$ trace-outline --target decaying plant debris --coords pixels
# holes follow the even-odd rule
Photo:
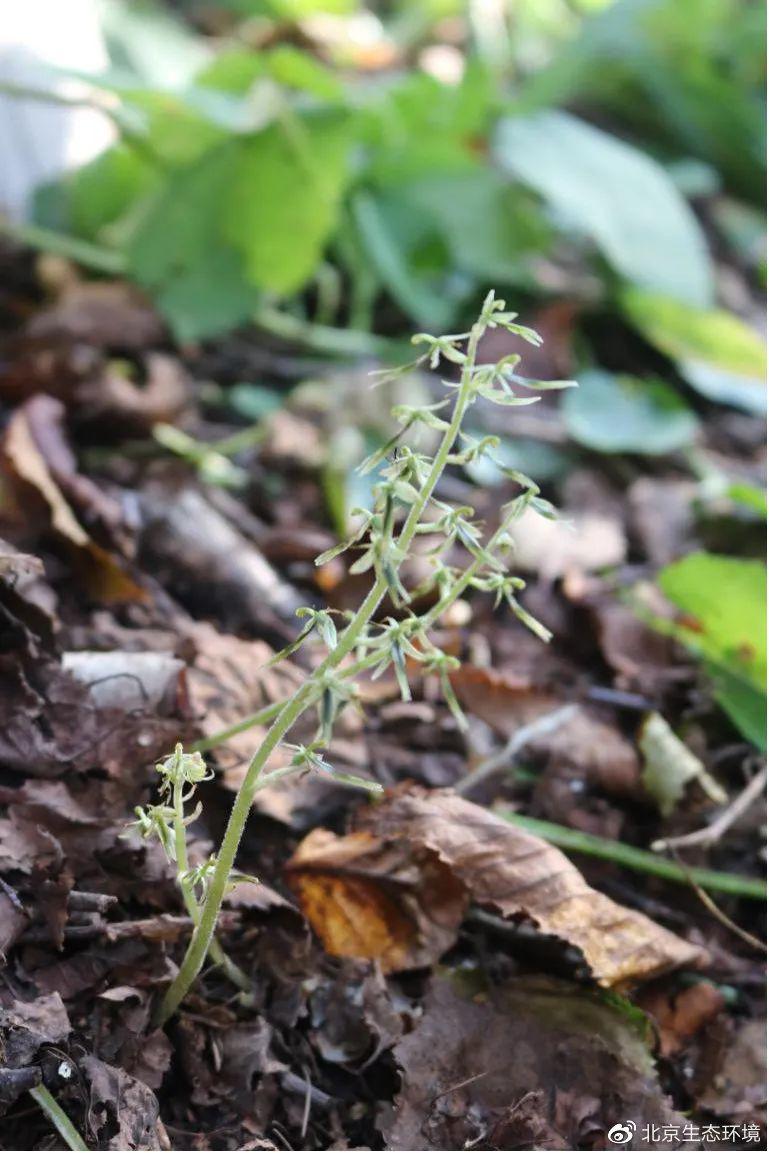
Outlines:
[[[50,1124],[28,1093],[46,1086],[93,1148],[597,1148],[615,1120],[680,1125],[691,1113],[705,1121],[760,1123],[760,956],[732,925],[755,934],[755,901],[714,891],[719,920],[691,887],[559,849],[506,819],[510,809],[596,837],[638,845],[701,826],[718,801],[692,773],[663,815],[644,783],[640,714],[657,712],[685,728],[691,750],[731,798],[753,767],[749,748],[726,737],[690,655],[613,598],[612,586],[579,551],[558,552],[558,568],[530,553],[527,605],[555,635],[549,648],[511,617],[472,598],[468,610],[440,622],[440,644],[459,661],[450,683],[470,722],[464,733],[430,677],[409,658],[410,701],[392,674],[361,683],[362,711],[345,713],[327,752],[338,772],[373,778],[388,791],[380,803],[313,775],[274,784],[258,796],[237,863],[247,875],[225,899],[217,937],[251,984],[245,996],[210,963],[165,1029],[153,1016],[189,941],[192,924],[161,846],[126,829],[135,807],[152,801],[158,762],[179,742],[207,749],[215,778],[199,783],[204,815],[188,828],[190,862],[200,865],[218,843],[229,806],[265,726],[219,735],[291,694],[319,658],[307,648],[272,667],[271,655],[300,631],[291,614],[300,600],[350,606],[355,580],[339,560],[318,571],[310,559],[335,536],[324,528],[317,482],[291,454],[270,459],[269,435],[238,458],[252,486],[224,499],[191,464],[156,446],[151,455],[93,452],[106,416],[82,416],[83,382],[63,399],[50,396],[46,375],[35,385],[36,325],[14,336],[15,356],[32,356],[24,398],[12,391],[2,441],[3,510],[0,586],[3,733],[0,742],[0,946],[5,962],[0,1000],[0,1103],[6,1147],[52,1147]],[[77,296],[60,312],[59,353],[76,361],[86,347],[108,356],[115,334],[103,322],[113,290],[105,284],[105,313]],[[758,828],[752,810],[714,845],[683,862],[756,877]],[[631,532],[634,513],[597,473],[582,484],[619,541]],[[534,727],[511,772],[504,758],[463,798],[462,781],[526,726]],[[193,354],[185,367],[189,429],[215,440],[220,433],[203,424]],[[160,332],[145,323],[136,337],[135,355],[154,356]],[[274,521],[257,494],[266,479],[278,494]],[[135,414],[134,399],[114,391],[110,400]],[[540,723],[567,704],[573,707],[557,726]],[[291,738],[311,741],[312,721]]]

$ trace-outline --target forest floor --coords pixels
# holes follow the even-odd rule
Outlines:
[[[527,439],[530,471],[572,524],[522,530],[515,562],[528,583],[523,602],[555,635],[547,647],[510,615],[479,597],[441,623],[444,646],[463,660],[452,685],[471,722],[463,733],[429,679],[414,677],[410,702],[390,677],[363,683],[363,710],[346,714],[330,750],[335,766],[385,785],[383,801],[311,775],[260,792],[239,856],[239,868],[260,878],[233,891],[220,924],[223,945],[254,980],[250,1004],[210,965],[165,1030],[152,1027],[152,1008],[176,969],[190,932],[172,870],[159,846],[125,831],[135,808],[156,796],[155,763],[290,692],[312,653],[271,668],[268,658],[297,635],[297,605],[355,606],[367,584],[340,558],[318,570],[312,560],[339,538],[331,518],[347,498],[347,448],[361,427],[383,429],[392,396],[369,390],[370,363],[334,367],[250,330],[202,347],[175,348],[154,311],[122,283],[82,283],[63,262],[6,250],[2,300],[0,646],[0,999],[2,1148],[61,1148],[48,1120],[25,1091],[42,1078],[93,1149],[543,1149],[612,1147],[607,1130],[624,1124],[632,1148],[764,1148],[764,972],[761,939],[764,813],[759,797],[711,837],[657,853],[669,875],[653,874],[647,855],[630,862],[620,852],[704,829],[754,782],[762,763],[721,712],[698,662],[676,642],[644,625],[626,594],[640,586],[651,597],[659,568],[697,549],[761,556],[764,524],[702,497],[702,480],[681,457],[604,456],[575,448],[550,401],[510,418]],[[699,401],[699,461],[750,484],[762,483],[762,420]],[[250,729],[215,749],[192,846],[198,861],[211,853],[260,730]],[[571,372],[574,316],[567,301],[521,317],[547,338],[523,368],[544,380]],[[232,488],[211,482],[222,458],[170,450],[150,433],[159,421],[182,428],[200,447],[237,435]],[[492,525],[508,489],[456,471],[442,485],[446,499],[469,500]],[[603,362],[637,371],[640,352],[624,334],[608,332]],[[662,759],[667,786],[649,788],[650,763]],[[429,377],[404,386],[430,393]]]

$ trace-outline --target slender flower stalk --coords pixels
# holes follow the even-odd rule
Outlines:
[[[316,633],[329,651],[323,660],[287,700],[267,707],[196,746],[197,754],[256,724],[272,724],[250,762],[232,808],[221,846],[195,884],[202,882],[201,904],[193,891],[185,899],[195,904],[194,931],[179,972],[167,991],[156,1018],[162,1024],[174,1013],[210,953],[217,960],[214,932],[222,902],[232,880],[236,855],[257,789],[292,772],[321,772],[352,786],[381,790],[375,783],[337,773],[324,756],[336,717],[354,696],[355,675],[370,668],[375,676],[391,666],[406,700],[410,695],[407,660],[421,664],[425,672],[437,674],[452,712],[463,721],[448,675],[459,663],[434,645],[427,632],[448,608],[469,588],[493,593],[498,604],[504,601],[527,626],[547,641],[549,634],[518,603],[516,596],[524,582],[508,574],[504,556],[513,545],[508,531],[526,507],[548,517],[555,514],[529,477],[497,465],[523,491],[503,509],[500,525],[486,543],[469,507],[456,508],[435,497],[435,490],[446,467],[493,455],[499,441],[494,437],[474,438],[462,430],[467,412],[479,397],[507,406],[533,403],[538,397],[521,396],[514,388],[569,387],[573,382],[533,382],[515,374],[518,356],[509,356],[494,364],[478,364],[479,343],[487,329],[500,327],[536,346],[542,342],[536,333],[515,323],[515,316],[490,292],[470,332],[438,337],[420,333],[412,342],[428,348],[416,361],[436,368],[443,361],[462,367],[459,382],[443,382],[455,395],[438,405],[420,407],[400,406],[393,411],[403,430],[361,466],[363,472],[381,466],[374,508],[362,514],[362,526],[352,539],[317,559],[320,564],[348,547],[361,552],[350,571],[374,573],[371,589],[340,633],[328,611],[299,610],[308,622],[296,641],[274,659],[281,659]],[[312,707],[319,711],[319,730],[310,746],[289,746],[294,752],[288,767],[265,773],[266,764],[299,720]],[[430,554],[432,576],[410,594],[399,575],[418,534],[438,538]],[[425,427],[442,433],[432,458],[399,443],[404,432]],[[177,802],[189,799],[182,788],[172,807],[177,862],[183,854],[186,823]],[[443,557],[458,546],[466,548],[471,561],[464,569],[450,568]],[[409,607],[417,594],[435,592],[434,607],[420,616]],[[399,615],[397,619],[376,620],[386,595]],[[400,510],[408,510],[399,529]]]

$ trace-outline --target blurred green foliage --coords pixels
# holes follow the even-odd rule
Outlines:
[[[682,613],[674,624],[658,622],[659,626],[700,656],[713,684],[715,697],[740,731],[761,749],[766,750],[766,566],[759,561],[745,560],[703,552],[692,554],[666,567],[659,575],[660,586],[667,597]]]
[[[544,297],[564,283],[579,296],[572,267],[586,268],[609,295],[624,287],[655,294],[696,317],[713,305],[713,276],[702,227],[682,192],[673,161],[699,162],[694,175],[729,193],[732,226],[744,235],[762,185],[761,10],[740,0],[527,0],[495,7],[440,0],[363,5],[343,0],[187,0],[178,19],[171,5],[105,0],[102,6],[111,64],[94,82],[105,93],[120,136],[113,148],[38,197],[38,223],[118,252],[129,276],[152,293],[180,340],[224,333],[266,307],[297,302],[317,308],[316,320],[366,331],[390,313],[421,327],[449,327],[488,284]],[[646,335],[676,361],[667,329],[657,314]],[[682,372],[710,396],[701,375]]]

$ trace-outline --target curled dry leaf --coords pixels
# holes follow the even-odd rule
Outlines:
[[[313,1041],[325,1061],[358,1070],[365,1068],[384,1050],[390,1048],[403,1032],[403,1019],[392,1002],[386,981],[380,970],[367,964],[347,961],[328,979],[316,978],[309,999]]]
[[[683,743],[660,713],[650,713],[645,718],[640,730],[638,743],[644,758],[642,780],[646,789],[656,802],[663,816],[670,816],[685,794],[687,784],[695,779],[711,802],[722,805],[729,799],[722,787],[710,774],[701,760]]]
[[[104,1062],[92,1054],[82,1060],[80,1067],[90,1088],[89,1118],[90,1126],[99,1148],[124,1151],[160,1149],[157,1127],[159,1114],[158,1102],[153,1092],[143,1083],[119,1068]]]
[[[62,1044],[70,1034],[70,1024],[65,1006],[59,993],[54,992],[31,1001],[11,1000],[8,1008],[0,1007],[0,1042],[4,1063],[12,1067],[19,1067],[32,1062],[41,1046],[51,1044]]]
[[[704,959],[701,951],[639,913],[622,907],[591,887],[561,851],[450,792],[411,787],[397,790],[384,802],[364,811],[357,831],[343,838],[319,829],[305,838],[288,865],[288,878],[306,914],[328,951],[337,955],[377,958],[387,972],[413,968],[435,961],[454,939],[466,907],[471,900],[504,916],[531,921],[538,930],[578,948],[599,985],[622,988],[677,967],[696,965]]]
[[[390,1149],[583,1149],[611,1147],[605,1136],[618,1119],[632,1122],[637,1134],[628,1148],[646,1148],[640,1137],[645,1124],[683,1123],[661,1091],[639,1022],[622,1006],[567,983],[529,979],[514,981],[471,998],[448,980],[436,979],[432,984],[421,1020],[395,1047],[395,1057],[402,1071],[402,1087],[392,1112],[384,1117],[383,1130]]]
[[[386,973],[429,965],[453,944],[467,904],[465,888],[435,853],[411,844],[405,839],[386,841],[367,831],[339,837],[324,829],[315,829],[303,840],[288,866],[288,879],[301,904],[302,909],[330,954],[343,957],[377,959]]]
[[[161,353],[149,353],[144,359],[144,380],[139,383],[130,377],[122,364],[109,363],[81,384],[73,398],[78,424],[98,427],[100,437],[123,438],[132,435],[145,435],[159,422],[178,422],[190,405],[193,391],[192,382],[178,360]]]
[[[0,448],[0,457],[20,514],[26,521],[37,508],[41,508],[44,520],[59,539],[70,548],[75,561],[81,568],[89,593],[104,604],[146,601],[149,595],[131,577],[120,560],[92,538],[74,511],[72,501],[84,508],[88,516],[113,530],[117,527],[118,510],[90,480],[76,473],[73,459],[62,432],[63,409],[60,402],[48,397],[36,396],[14,412],[7,425]],[[67,486],[68,496],[63,492],[62,483]],[[37,502],[30,505],[30,495]]]

